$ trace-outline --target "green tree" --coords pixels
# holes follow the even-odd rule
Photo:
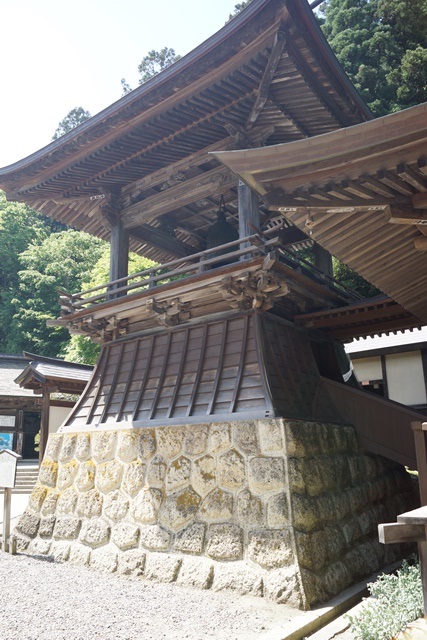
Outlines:
[[[81,290],[83,281],[86,275],[93,267],[102,253],[106,243],[83,232],[69,230],[47,236],[40,244],[32,244],[20,255],[21,271],[19,271],[19,290],[16,297],[10,301],[15,308],[14,323],[13,351],[17,353],[26,350],[49,356],[57,356],[69,338],[68,331],[60,327],[46,327],[46,321],[59,316],[60,311],[58,289],[62,289],[75,292]]]
[[[58,125],[53,136],[52,140],[55,140],[62,136],[87,120],[91,117],[90,112],[86,110],[81,107],[76,107],[69,112]]]
[[[227,20],[230,20],[237,15],[247,6],[253,1],[251,0],[243,0],[245,1],[236,4],[234,8],[234,12],[233,13],[229,15],[229,19]]]
[[[427,99],[427,0],[330,0],[321,7],[323,18],[323,30],[340,63],[375,115],[379,116],[394,111],[414,105]]]
[[[19,279],[18,272],[20,268],[19,254],[26,250],[30,244],[42,242],[51,232],[43,217],[37,214],[25,205],[21,203],[7,201],[4,193],[0,190],[0,253],[1,257],[0,266],[0,351],[7,353],[19,353],[14,346],[14,337],[16,332],[15,307],[12,302],[16,297],[19,290]]]
[[[138,71],[140,75],[139,84],[142,84],[165,69],[173,63],[182,57],[172,48],[165,47],[159,51],[153,50],[149,51],[138,66]]]

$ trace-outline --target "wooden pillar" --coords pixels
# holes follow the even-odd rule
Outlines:
[[[421,506],[427,505],[427,446],[426,437],[427,423],[413,422],[411,424],[414,436],[417,464],[419,487]],[[422,585],[424,608],[424,615],[427,615],[427,542],[425,538],[418,541],[418,550],[420,569],[422,581]],[[427,526],[424,533],[427,534]]]
[[[333,277],[332,257],[330,253],[317,243],[315,242],[313,247],[314,257],[315,266],[328,276]]]
[[[50,387],[43,387],[42,405],[40,427],[39,459],[40,465],[43,459],[46,447],[49,434],[49,424],[50,402],[50,394],[54,389]]]
[[[244,238],[249,236],[255,234],[260,227],[259,204],[259,200],[258,195],[243,182],[239,180],[238,189],[238,205],[239,227],[239,238]],[[248,246],[248,243],[242,243],[241,248]],[[241,260],[245,260],[245,255],[241,256]]]
[[[127,276],[128,272],[129,235],[129,233],[124,229],[122,221],[120,217],[116,216],[114,224],[111,224],[110,258],[110,269],[109,280],[114,281]],[[108,296],[108,300],[124,294],[119,294],[114,295],[110,293]],[[111,287],[110,292],[122,285],[120,284]]]

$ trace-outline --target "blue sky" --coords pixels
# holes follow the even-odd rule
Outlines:
[[[149,50],[171,47],[182,55],[191,50],[221,28],[234,8],[237,0],[77,0],[70,3],[63,0],[0,0],[1,29],[0,44],[0,72],[3,91],[0,101],[0,167],[8,165],[30,154],[49,143],[58,124],[71,109],[81,106],[95,114],[121,97],[120,78],[124,77],[133,88],[137,86],[139,62]]]

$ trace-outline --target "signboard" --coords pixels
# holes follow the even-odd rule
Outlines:
[[[16,471],[17,461],[21,456],[12,451],[3,448],[0,452],[0,487],[5,488],[13,488],[15,484]]]

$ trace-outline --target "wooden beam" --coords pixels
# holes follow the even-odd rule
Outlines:
[[[277,31],[271,53],[266,66],[260,83],[255,101],[251,111],[247,119],[246,124],[247,129],[251,129],[255,123],[262,111],[268,98],[268,94],[271,82],[278,66],[282,53],[286,43],[286,38],[283,31]]]
[[[417,251],[422,252],[427,252],[427,237],[423,235],[418,237],[414,238],[414,246]]]
[[[128,276],[129,233],[123,228],[122,220],[118,216],[115,223],[111,225],[110,250],[110,269],[109,278],[110,282]]]
[[[427,209],[427,191],[425,192],[417,193],[412,196],[412,207],[415,209]]]
[[[408,185],[406,182],[401,180],[397,177],[393,175],[390,171],[386,170],[379,170],[377,173],[377,177],[379,181],[388,186],[394,190],[404,195],[411,196],[414,194],[414,190],[412,186]]]
[[[158,228],[144,224],[139,227],[135,228],[130,231],[130,236],[143,243],[147,243],[165,251],[178,258],[186,257],[187,256],[198,251],[200,249],[188,245]]]
[[[237,146],[237,135],[231,135],[188,156],[153,172],[125,186],[121,191],[124,202],[127,206],[131,204],[130,199],[137,196],[146,189],[155,187],[171,178],[174,174],[187,171],[191,168],[207,162],[211,162],[213,158],[209,154],[215,151],[231,150]]]
[[[379,542],[385,544],[426,541],[426,529],[424,525],[397,523],[387,523],[385,524],[378,524],[378,530]]]
[[[266,193],[263,198],[270,208],[280,211],[289,209],[295,212],[298,208],[303,210],[309,208],[324,210],[329,210],[333,213],[334,208],[338,214],[341,210],[344,212],[350,212],[353,210],[368,211],[385,210],[390,205],[390,201],[378,196],[370,201],[364,198],[356,197],[349,193],[345,194],[350,198],[346,200],[331,196],[329,200],[323,200],[313,197],[308,193],[298,194],[298,198],[304,197],[304,200],[297,199],[294,194],[285,194],[281,189],[274,189]]]
[[[399,176],[401,178],[418,190],[427,190],[427,181],[425,177],[419,173],[415,171],[410,167],[403,163],[397,166],[397,173]]]
[[[236,184],[237,178],[226,168],[220,166],[196,177],[181,183],[176,186],[158,193],[130,206],[126,207],[122,210],[122,218],[124,229],[130,229],[139,226],[142,222],[159,217],[159,216],[201,199],[222,194]]]
[[[415,225],[419,224],[420,225],[427,224],[427,209],[414,211],[411,207],[397,206],[391,205],[389,211],[390,211],[388,219],[388,222],[398,224]]]

